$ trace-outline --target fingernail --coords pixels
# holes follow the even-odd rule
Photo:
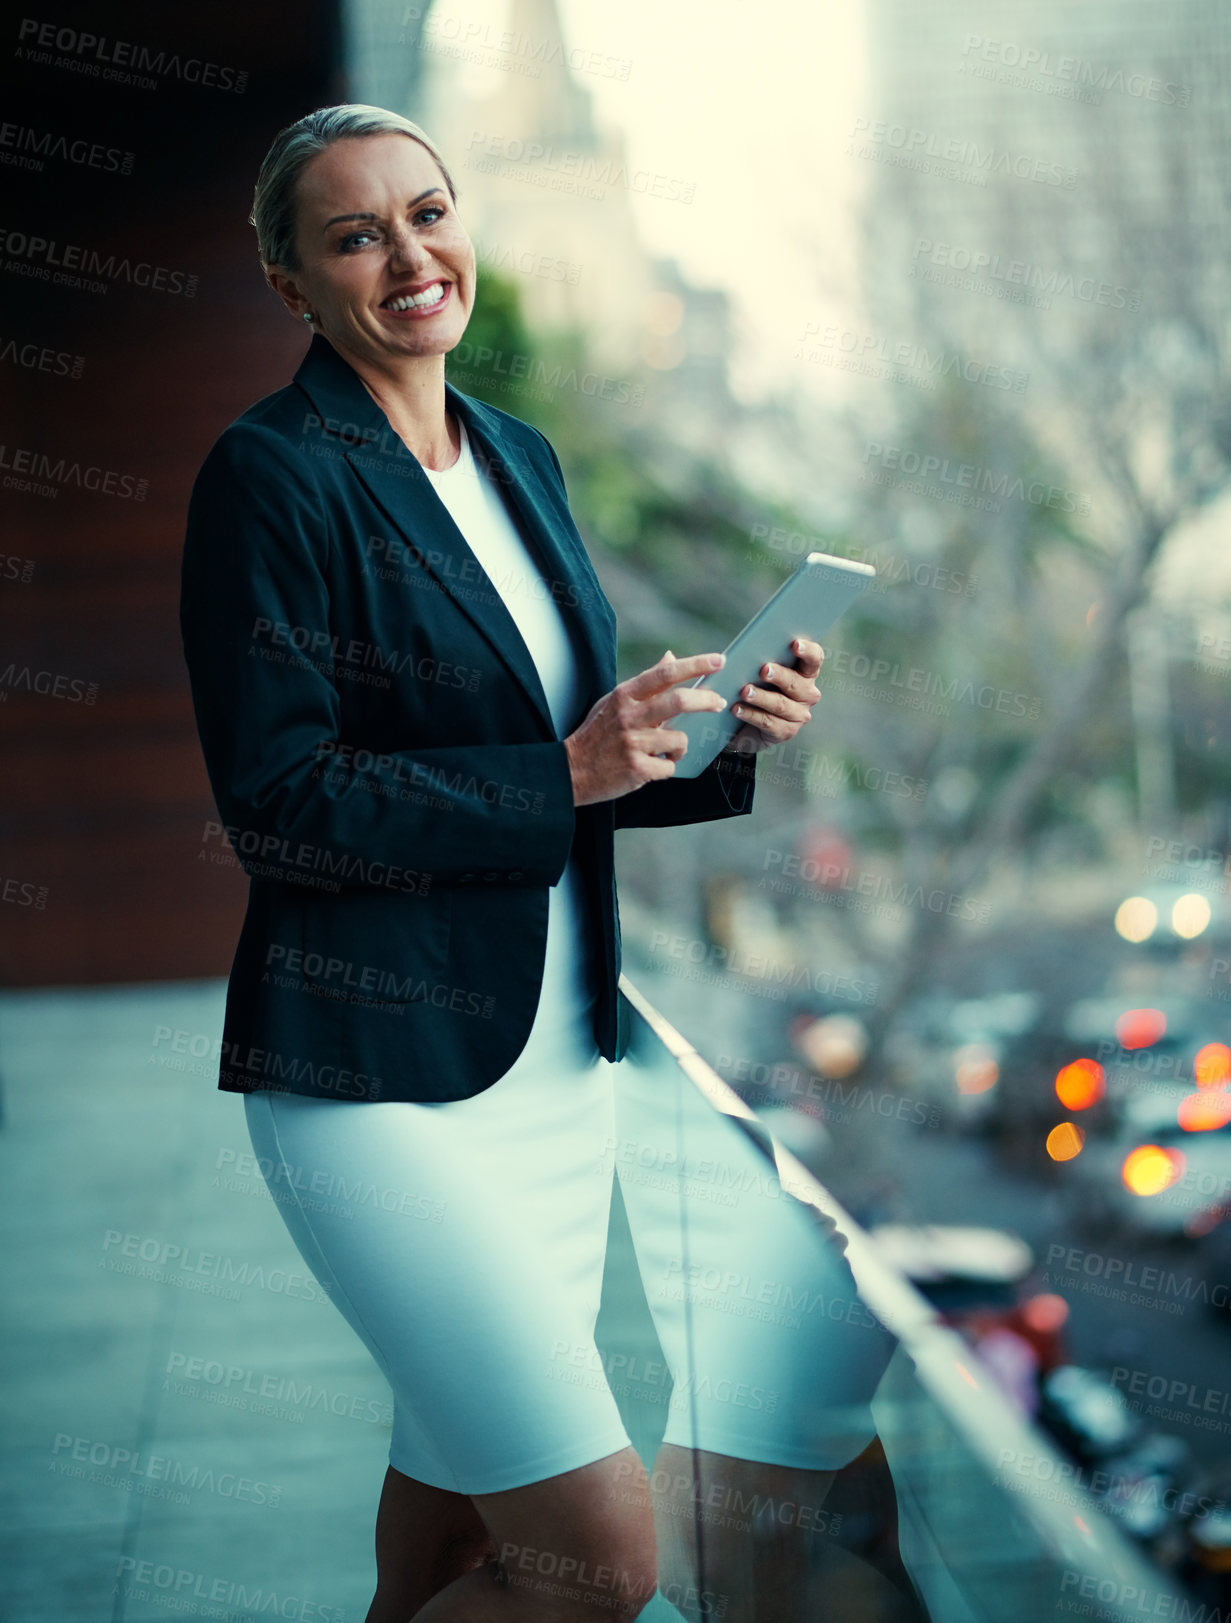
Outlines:
[[[773,664],[767,664],[764,668],[764,675],[768,678],[772,679],[775,674]]]
[[[725,654],[712,655],[710,662],[713,669],[721,669],[725,664]]]

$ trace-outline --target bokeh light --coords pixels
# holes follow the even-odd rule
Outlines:
[[[1156,928],[1158,916],[1155,904],[1144,897],[1131,897],[1122,902],[1115,915],[1115,928],[1120,936],[1131,943],[1140,943],[1148,939]]]
[[[1177,1109],[1178,1124],[1186,1131],[1195,1132],[1219,1130],[1231,1120],[1231,1094],[1212,1089],[1195,1091],[1182,1099]]]
[[[1053,1128],[1047,1136],[1046,1145],[1047,1152],[1051,1159],[1060,1162],[1070,1160],[1079,1154],[1083,1148],[1085,1137],[1083,1130],[1072,1122],[1062,1122]]]
[[[1105,1090],[1105,1077],[1103,1068],[1090,1058],[1080,1058],[1061,1068],[1055,1080],[1055,1091],[1060,1102],[1067,1110],[1076,1111],[1089,1108],[1103,1098]]]
[[[1190,1238],[1201,1238],[1217,1229],[1231,1214],[1231,1208],[1215,1204],[1192,1213],[1185,1222],[1184,1231]]]
[[[1206,896],[1196,893],[1190,893],[1178,899],[1172,908],[1171,923],[1173,931],[1183,939],[1193,939],[1204,931],[1210,922],[1211,908]]]
[[[1199,1088],[1226,1088],[1231,1078],[1231,1049],[1225,1044],[1214,1042],[1205,1045],[1197,1052],[1194,1062],[1194,1078]]]
[[[959,1093],[966,1095],[976,1095],[987,1091],[995,1085],[999,1078],[999,1067],[995,1051],[986,1044],[969,1044],[958,1050],[955,1056],[955,1080]]]
[[[1116,1022],[1115,1034],[1122,1047],[1131,1050],[1147,1047],[1158,1041],[1165,1033],[1167,1024],[1165,1015],[1159,1010],[1146,1008],[1125,1011]]]
[[[1037,1333],[1052,1333],[1060,1329],[1069,1317],[1069,1305],[1063,1297],[1054,1293],[1042,1293],[1027,1300],[1021,1310],[1021,1318],[1027,1328]]]
[[[836,1079],[845,1078],[858,1070],[867,1053],[867,1031],[858,1019],[848,1015],[830,1015],[815,1020],[797,1037],[797,1045],[819,1075]]]
[[[1181,1176],[1186,1162],[1181,1152],[1165,1149],[1156,1145],[1146,1144],[1136,1148],[1127,1156],[1123,1164],[1121,1174],[1125,1186],[1133,1193],[1143,1197],[1157,1195],[1172,1185]]]

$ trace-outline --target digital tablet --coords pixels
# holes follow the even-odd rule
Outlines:
[[[726,664],[718,671],[700,678],[691,685],[714,690],[732,705],[745,685],[767,686],[760,669],[767,661],[793,667],[796,657],[790,643],[799,636],[816,640],[839,618],[876,576],[871,565],[818,552],[808,554],[789,577],[725,649]],[[662,725],[685,733],[689,740],[686,755],[676,763],[675,777],[695,778],[730,741],[743,723],[728,710],[699,712],[675,716]]]

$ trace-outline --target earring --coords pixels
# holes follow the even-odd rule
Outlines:
[[[310,324],[314,321],[314,316],[312,312],[304,310],[303,317],[304,321]]]

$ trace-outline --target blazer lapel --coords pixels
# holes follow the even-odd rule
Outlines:
[[[305,418],[304,436],[317,456],[342,455],[391,523],[412,549],[417,562],[455,601],[485,637],[533,703],[550,738],[556,734],[537,669],[514,620],[417,461],[398,436],[357,375],[321,334],[316,334],[293,379],[314,408]],[[610,686],[609,660],[602,660],[599,650],[613,642],[614,619],[589,564],[554,515],[555,503],[523,453],[499,431],[499,421],[447,384],[448,404],[464,418],[476,454],[492,465],[516,522],[547,579],[574,588],[557,596],[578,660],[586,708]],[[413,535],[401,520],[413,512]]]

